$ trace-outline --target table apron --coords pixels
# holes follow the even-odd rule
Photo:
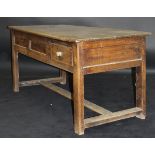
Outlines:
[[[90,74],[103,72],[117,70],[122,69],[126,69],[139,66],[141,65],[143,60],[141,59],[143,58],[139,58],[139,59],[130,60],[117,62],[107,63],[101,64],[90,66],[83,67],[84,73],[85,74]]]

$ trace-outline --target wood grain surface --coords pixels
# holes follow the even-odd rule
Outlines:
[[[114,39],[123,37],[140,36],[144,36],[152,34],[148,32],[136,31],[130,30],[116,29],[112,28],[96,27],[81,26],[67,25],[31,25],[29,26],[9,26],[10,29],[12,29],[24,32],[31,33],[37,35],[46,37],[59,40],[71,42],[75,42],[88,41],[95,40]]]

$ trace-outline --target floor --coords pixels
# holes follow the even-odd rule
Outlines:
[[[91,128],[85,130],[85,134],[81,136],[74,134],[73,126],[72,111],[71,101],[55,93],[48,89],[41,86],[26,87],[20,88],[20,93],[13,93],[12,88],[11,72],[8,66],[1,69],[3,73],[0,78],[0,137],[15,138],[19,137],[26,138],[30,137],[41,138],[50,138],[59,137],[63,138],[72,137],[80,138],[89,137],[109,138],[116,137],[155,137],[155,112],[154,114],[155,105],[153,101],[154,100],[155,88],[153,84],[155,83],[155,74],[147,74],[147,116],[146,120],[141,120],[137,118],[132,118],[111,123]],[[130,72],[112,72],[108,73],[104,73],[100,74],[88,75],[85,78],[85,98],[99,105],[103,106],[112,111],[115,111],[135,106],[134,105],[134,97],[131,76]],[[23,66],[21,70],[21,76],[20,76],[22,80],[35,79],[46,77],[56,76],[57,72],[54,70],[50,71],[48,67],[44,69],[37,67]],[[85,117],[95,116],[96,114],[89,110],[85,108]],[[71,88],[71,82],[72,76],[68,74],[67,78],[70,84],[63,86],[67,89]]]

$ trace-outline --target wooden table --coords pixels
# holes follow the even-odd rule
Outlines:
[[[136,116],[141,119],[145,119],[146,113],[146,59],[145,61],[146,54],[145,50],[146,46],[145,40],[147,35],[151,33],[145,32],[135,31],[96,27],[73,26],[69,25],[39,25],[37,26],[8,26],[11,32],[12,44],[12,57],[13,79],[13,88],[15,92],[19,92],[19,87],[35,85],[42,85],[70,99],[73,99],[74,105],[74,129],[76,134],[83,135],[85,129],[91,127],[111,122]],[[112,112],[84,99],[84,75],[98,73],[120,69],[124,69],[126,68],[135,68],[136,70],[135,74],[136,96],[136,103],[135,107],[117,112]],[[60,77],[19,82],[18,53],[20,53],[32,58],[60,69]],[[66,84],[66,71],[73,74],[73,95],[69,92],[53,84],[57,82],[62,84]],[[98,113],[100,115],[93,117],[84,119],[84,106]]]

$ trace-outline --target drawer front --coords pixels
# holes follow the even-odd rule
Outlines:
[[[31,43],[30,48],[34,51],[49,55],[50,53],[49,52],[49,48],[48,39],[43,37],[37,36],[33,36],[32,34],[29,38],[29,39]]]
[[[73,51],[71,47],[70,46],[54,43],[52,43],[50,48],[51,50],[51,61],[55,63],[56,64],[62,65],[65,66],[73,66]]]
[[[123,61],[133,60],[136,59],[140,59],[141,57],[140,47],[136,45],[124,45],[122,46],[114,46],[101,48],[89,49],[83,50],[82,54],[83,56],[83,66],[91,66],[101,64],[109,63],[113,63]]]
[[[29,44],[28,35],[26,33],[15,31],[14,35],[15,33],[15,44],[19,45],[23,47],[28,48]]]
[[[40,61],[54,66],[68,71],[72,72],[73,68],[73,54],[72,45],[63,42],[52,40],[48,38],[27,33],[16,31],[15,32],[15,46],[17,51],[27,56],[35,59]]]
[[[49,48],[48,39],[46,38],[34,35],[25,33],[23,32],[15,32],[15,43],[17,46],[21,46],[20,47],[19,53],[20,52],[28,56],[40,61],[46,62],[50,60],[50,52]]]

